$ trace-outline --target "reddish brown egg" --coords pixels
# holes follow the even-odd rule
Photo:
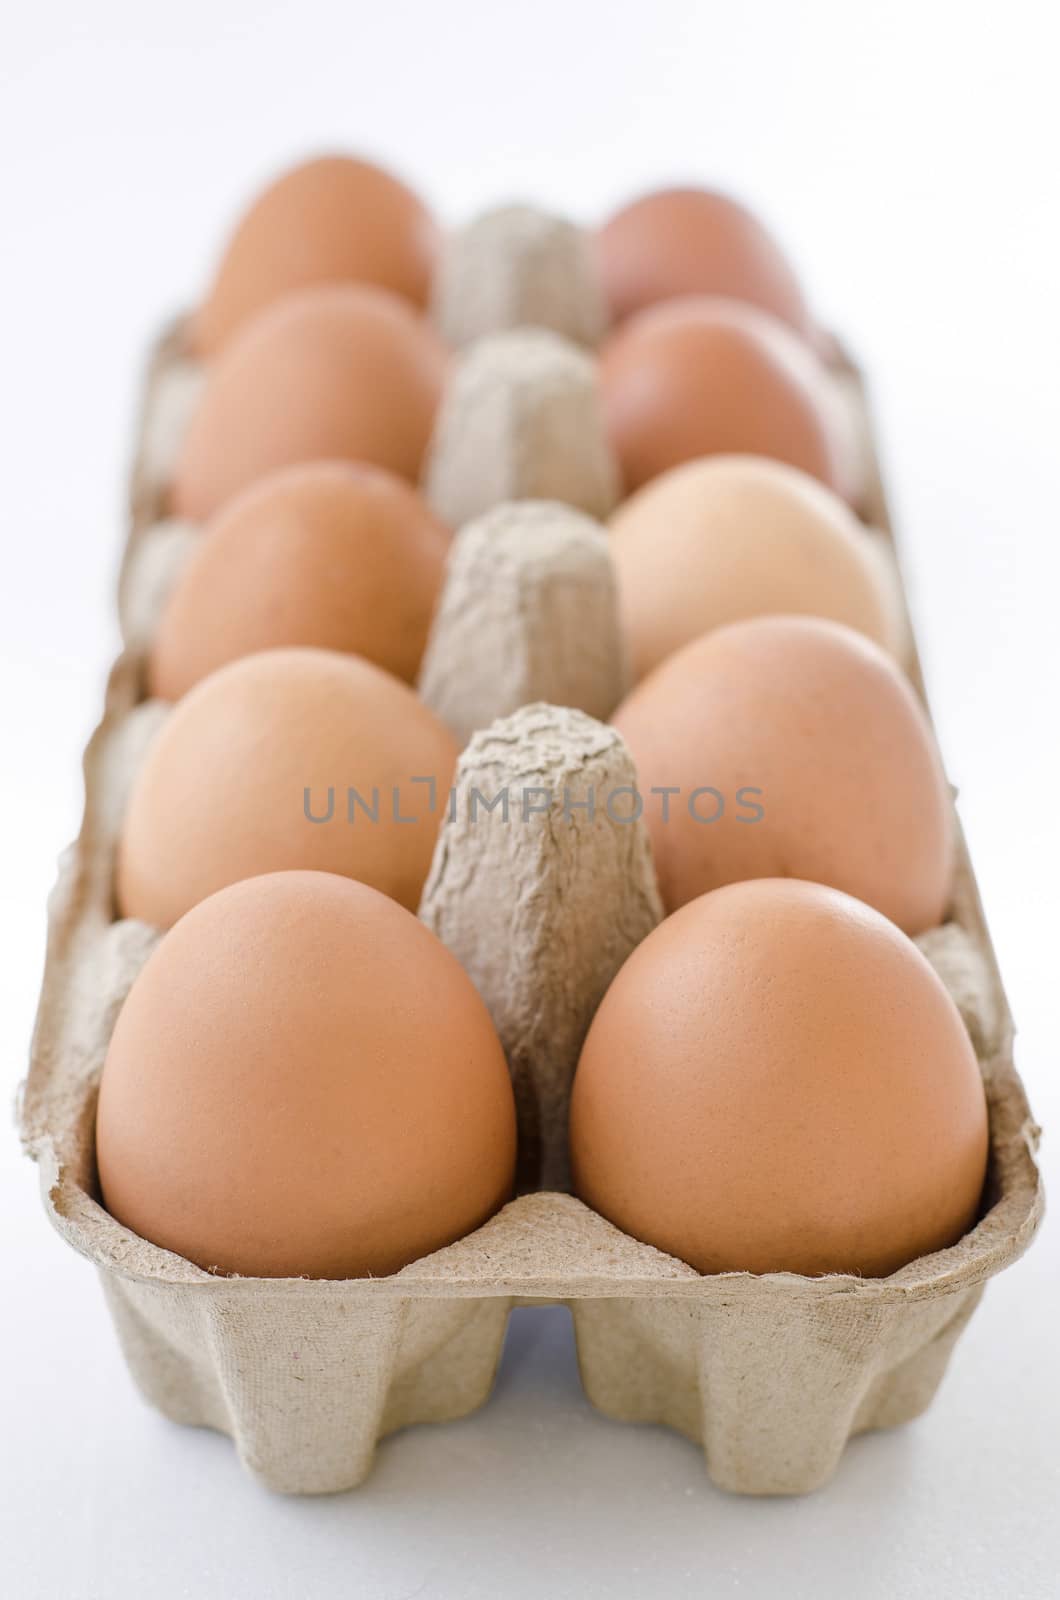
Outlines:
[[[175,514],[201,521],[236,493],[279,468],[305,462],[333,459],[362,461],[384,467],[413,482],[418,479],[444,381],[447,350],[426,321],[395,296],[376,288],[342,286],[318,288],[286,296],[249,323],[211,366],[177,460],[171,496]]]
[[[671,301],[638,314],[607,341],[601,354],[600,377],[606,426],[629,492],[681,462],[715,454],[753,454],[789,463],[843,493],[848,475],[827,373],[810,347],[774,316],[738,301],[703,297]]]
[[[988,1130],[984,1091],[975,1055],[957,1008],[917,947],[884,918],[849,896],[806,882],[764,880],[730,886],[694,900],[648,935],[612,982],[589,1031],[573,1083],[570,1145],[577,1194],[626,1232],[706,1272],[888,1275],[918,1257],[954,1244],[975,1222],[985,1174]]]
[[[366,882],[414,911],[426,878],[457,755],[455,739],[406,684],[358,657],[313,648],[265,651],[231,663],[204,679],[179,702],[150,746],[134,784],[125,817],[118,858],[117,891],[121,911],[164,929],[214,891],[245,878],[291,868],[335,872]]]
[[[413,488],[384,469],[334,461],[287,468],[259,482],[226,504],[209,523],[173,589],[161,619],[148,668],[151,693],[174,701],[220,665],[263,649],[305,645],[355,653],[411,683],[416,677],[443,577],[450,535]]]
[[[224,253],[210,291],[192,321],[189,338],[196,354],[211,358],[248,321],[287,292],[322,284],[347,282],[372,284],[401,295],[421,307],[426,304],[439,239],[434,221],[418,197],[398,179],[378,166],[348,156],[327,156],[305,162],[284,173],[261,194],[240,221]]]
[[[875,644],[842,624],[804,617],[764,617],[722,627],[669,656],[620,706],[613,719],[634,757],[663,900],[669,911],[723,884],[754,878],[794,877],[820,882],[857,896],[913,935],[941,922],[948,903],[954,866],[955,828],[951,797],[927,717],[905,677]]]
[[[678,187],[648,193],[615,213],[596,235],[597,256],[611,314],[618,322],[647,307],[666,300],[691,295],[721,296],[751,303],[781,319],[801,335],[813,336],[813,324],[798,280],[774,238],[748,209],[728,196],[704,188]]]
[[[506,1060],[485,1006],[458,962],[414,916],[366,886],[325,873],[283,872],[241,882],[203,901],[161,941],[138,977],[118,1017],[102,1073],[97,1122],[98,1165],[104,1204],[124,1226],[207,1270],[251,1276],[341,1278],[388,1274],[477,1228],[510,1196],[514,1175],[515,1117]]]

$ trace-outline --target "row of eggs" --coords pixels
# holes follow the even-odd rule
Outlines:
[[[267,190],[236,230],[210,292],[189,326],[190,351],[208,365],[208,380],[174,474],[171,499],[176,513],[199,520],[231,495],[278,465],[330,457],[375,462],[414,482],[419,478],[451,355],[423,309],[443,258],[438,231],[421,202],[391,176],[348,158],[324,158],[296,169]],[[591,237],[585,269],[601,287],[602,315],[614,328],[600,351],[598,372],[604,419],[628,492],[679,461],[727,451],[748,452],[791,463],[844,493],[856,492],[849,447],[822,357],[828,341],[815,328],[790,268],[762,225],[734,201],[706,190],[662,191],[623,209]]]
[[[900,641],[868,540],[842,504],[792,469],[751,457],[719,457],[673,469],[625,504],[612,521],[609,538],[637,686],[614,714],[647,790],[754,787],[768,796],[768,814],[753,830],[723,815],[707,836],[695,818],[654,804],[646,810],[664,897],[670,909],[723,882],[766,875],[800,875],[854,893],[914,935],[942,920],[952,875],[953,823],[948,788],[923,710],[883,643]],[[406,807],[424,823],[413,841],[399,823],[353,840],[334,829],[305,830],[302,811],[280,807],[275,797],[352,782],[388,794],[420,773],[448,792],[458,750],[452,736],[412,689],[444,577],[450,537],[413,489],[376,468],[324,462],[281,471],[234,500],[206,529],[169,598],[149,656],[148,681],[157,697],[178,701],[134,786],[119,862],[119,899],[124,912],[165,928],[206,893],[248,873],[286,866],[347,870],[415,909],[435,842],[423,795],[409,791]]]
[[[339,1277],[389,1272],[478,1226],[510,1195],[517,1135],[507,1064],[486,1008],[458,963],[415,918],[440,815],[412,774],[449,791],[458,745],[412,690],[446,568],[450,535],[414,489],[444,379],[447,353],[422,316],[438,241],[424,206],[397,180],[363,163],[337,157],[298,168],[268,191],[242,222],[189,335],[208,375],[173,475],[171,508],[205,526],[162,616],[147,668],[151,692],[176,702],[133,785],[118,855],[118,910],[168,930],[121,1009],[102,1078],[97,1129],[102,1197],[119,1221],[213,1271]],[[729,810],[706,826],[686,809],[645,811],[667,919],[639,946],[608,990],[587,1038],[572,1090],[571,1139],[576,1192],[617,1225],[704,1270],[886,1271],[959,1237],[975,1216],[986,1164],[986,1112],[976,1059],[953,1002],[909,938],[944,917],[954,865],[951,797],[924,713],[894,660],[902,635],[885,577],[847,504],[815,332],[794,279],[767,235],[741,207],[701,191],[669,191],[628,207],[592,243],[617,329],[600,356],[604,413],[628,489],[608,531],[636,686],[614,715],[645,792],[756,791],[763,803],[758,826]],[[401,813],[372,827],[309,825],[301,798],[338,782],[403,797]]]

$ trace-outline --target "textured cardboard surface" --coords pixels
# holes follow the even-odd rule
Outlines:
[[[472,739],[459,764],[455,782],[461,806],[443,828],[421,904],[420,917],[458,957],[489,1005],[507,1056],[515,1090],[519,1135],[519,1189],[569,1188],[567,1118],[570,1086],[586,1031],[605,990],[628,955],[663,917],[645,829],[612,819],[607,804],[621,817],[621,791],[636,784],[633,763],[616,731],[581,713],[536,703],[495,722]],[[479,795],[498,809],[475,808],[473,797]]]
[[[553,331],[581,345],[596,346],[606,329],[607,314],[602,287],[598,278],[585,232],[569,221],[527,205],[510,204],[485,212],[450,234],[434,289],[432,313],[443,337],[458,349],[484,336],[511,329],[533,327]]]
[[[456,528],[501,502],[526,499],[556,500],[603,519],[614,509],[619,497],[618,469],[605,435],[593,356],[559,335],[542,329],[518,329],[484,336],[455,357],[452,375],[441,405],[425,480],[426,495],[439,517]]]
[[[558,502],[527,500],[503,503],[462,527],[451,546],[444,590],[434,618],[418,682],[420,695],[463,742],[495,719],[536,700],[577,708],[603,720],[615,709],[629,684],[627,656],[620,628],[616,576],[603,527],[587,516]]]
[[[1011,1056],[1012,1027],[963,843],[950,922],[919,941],[958,1002],[982,1065],[991,1116],[990,1172],[981,1221],[959,1244],[880,1280],[736,1274],[709,1277],[626,1236],[565,1192],[565,1103],[579,1042],[609,977],[661,913],[643,830],[574,808],[561,828],[535,813],[524,827],[491,814],[472,831],[460,810],[444,824],[420,914],[466,963],[490,1006],[512,1065],[522,1134],[521,1194],[479,1231],[385,1279],[336,1282],[218,1278],[130,1234],[100,1208],[92,1139],[97,1082],[115,1015],[158,935],[139,922],[113,920],[113,852],[130,781],[166,708],[142,700],[142,652],[193,529],[159,525],[166,469],[198,380],[172,334],[162,341],[149,378],[120,601],[127,647],[108,681],[105,717],[85,756],[86,810],[80,839],[65,855],[50,903],[47,966],[20,1122],[54,1226],[99,1269],[130,1370],[148,1399],[168,1416],[230,1433],[248,1469],[276,1490],[319,1493],[351,1487],[367,1474],[377,1437],[406,1423],[459,1417],[487,1398],[512,1303],[553,1300],[571,1305],[586,1393],[606,1413],[630,1421],[662,1421],[703,1443],[709,1472],[724,1487],[753,1493],[804,1492],[827,1479],[852,1433],[904,1421],[926,1407],[986,1280],[1023,1253],[1042,1215],[1033,1123]],[[507,510],[459,535],[423,683],[468,734],[477,721],[512,711],[504,696],[556,697],[558,658],[603,716],[624,670],[613,614],[613,580],[592,528],[547,508]],[[499,787],[609,788],[628,778],[628,757],[614,732],[582,712],[533,703],[472,736],[461,762],[462,779],[494,794]],[[471,412],[487,422],[453,424],[457,378],[439,428],[431,470],[476,517],[497,497],[564,497],[541,486],[571,471],[571,431],[514,424],[521,407],[502,408],[503,429],[473,395]],[[547,665],[505,677],[500,698],[477,700],[495,640],[474,651],[460,619],[478,607],[483,630],[509,626]],[[501,362],[509,392],[540,394],[542,340],[507,341]],[[575,634],[584,617],[552,570],[591,590],[601,633],[588,660]],[[602,483],[593,405],[578,403],[574,438],[588,441],[586,482]],[[879,528],[889,526],[878,478],[866,453],[866,514]],[[478,574],[503,581],[500,600],[474,595]],[[577,351],[579,379],[593,396],[590,359]],[[606,494],[587,509],[603,514]]]

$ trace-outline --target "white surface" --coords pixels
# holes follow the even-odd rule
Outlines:
[[[300,4],[68,4],[25,4],[6,21],[0,71],[3,249],[0,254],[3,728],[3,1061],[10,1091],[22,1073],[41,960],[45,891],[80,808],[77,755],[98,712],[104,668],[116,645],[112,591],[138,362],[157,321],[196,291],[234,210],[276,164],[327,144],[376,149],[418,179],[450,216],[520,192],[590,216],[644,183],[684,174],[722,182],[761,206],[790,245],[820,306],[857,348],[872,372],[935,712],[1021,1033],[1019,1059],[1041,1122],[1060,1128],[1056,991],[1057,629],[1057,113],[1049,7],[1036,3],[927,5],[627,3]],[[29,1168],[10,1135],[0,1140],[0,1591],[22,1600],[189,1596],[243,1597],[716,1596],[1054,1597],[1060,1590],[1059,1228],[1049,1223],[1027,1260],[990,1287],[931,1413],[907,1429],[855,1443],[832,1486],[804,1502],[740,1502],[711,1490],[695,1449],[663,1431],[620,1428],[594,1416],[579,1396],[565,1312],[518,1313],[494,1401],[465,1424],[412,1431],[382,1446],[376,1477],[358,1493],[316,1503],[274,1500],[243,1477],[226,1440],[169,1426],[139,1403],[122,1368],[94,1277],[46,1228]],[[1044,1150],[1056,1186],[1056,1131]]]

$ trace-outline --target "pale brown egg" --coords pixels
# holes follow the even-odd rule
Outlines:
[[[751,303],[781,319],[799,333],[812,338],[815,328],[799,283],[775,239],[746,207],[723,193],[695,187],[676,187],[645,194],[615,213],[596,233],[596,253],[611,315],[618,322],[658,302],[689,295],[716,295]]]
[[[618,458],[627,491],[633,491],[662,472],[685,461],[712,454],[747,453],[788,462],[842,492],[850,477],[827,373],[810,347],[778,319],[752,306],[723,298],[696,297],[670,301],[637,314],[604,344],[600,360],[600,379],[606,428]]]
[[[399,294],[422,308],[428,301],[431,275],[438,248],[438,229],[423,203],[404,183],[374,164],[347,156],[326,156],[303,163],[286,172],[265,189],[241,219],[228,244],[211,287],[189,328],[189,340],[195,354],[211,358],[247,321],[288,292],[321,284],[348,282],[372,284]]]
[[[410,683],[415,680],[443,579],[450,534],[415,490],[387,470],[335,461],[282,469],[228,502],[206,526],[163,611],[149,663],[150,693],[174,701],[217,667],[255,651],[284,646],[314,646],[355,653]]]
[[[751,456],[714,456],[676,466],[653,480],[624,503],[610,520],[611,548],[618,575],[621,610],[636,678],[642,677],[683,645],[725,623],[768,613],[811,614],[846,623],[894,653],[902,647],[901,622],[866,534],[845,502],[806,473],[778,462]]]
[[[620,1229],[706,1272],[888,1275],[914,1259],[954,1244],[975,1223],[985,1175],[988,1143],[987,1112],[978,1065],[962,1020],[940,980],[914,944],[878,913],[833,889],[798,881],[762,880],[730,886],[695,900],[646,937],[614,979],[589,1030],[574,1081],[571,1109],[571,1149],[576,1193]]]
[[[130,795],[118,853],[117,894],[121,912],[165,929],[210,893],[242,879],[277,870],[314,868],[361,880],[415,910],[431,860],[457,754],[455,739],[406,684],[358,657],[313,648],[265,651],[231,663],[202,681],[178,703],[149,748]]]
[[[663,901],[669,911],[720,885],[753,878],[796,877],[826,884],[864,900],[912,935],[939,924],[947,908],[954,866],[955,824],[950,793],[927,717],[907,680],[877,645],[841,624],[803,617],[765,617],[721,627],[671,656],[635,689],[612,718],[634,758]]]
[[[150,955],[119,1014],[102,1073],[97,1121],[98,1165],[104,1205],[126,1228],[212,1272],[269,1277],[349,1278],[390,1273],[476,1229],[510,1197],[514,1177],[515,1125],[513,1097],[503,1052],[485,1006],[457,960],[414,916],[368,887],[327,873],[285,872],[247,880],[211,896],[180,921]]]
[[[172,508],[178,516],[203,520],[234,494],[281,467],[325,459],[359,460],[384,467],[411,481],[417,481],[445,378],[447,351],[428,323],[403,301],[379,288],[343,286],[312,289],[284,297],[247,324],[211,367],[177,459],[171,491]]]

